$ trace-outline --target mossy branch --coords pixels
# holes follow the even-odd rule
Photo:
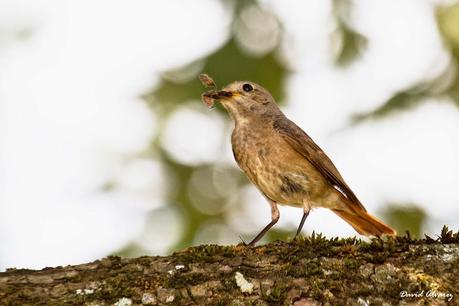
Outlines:
[[[208,245],[190,248],[165,257],[143,257],[132,259],[110,257],[83,265],[49,268],[38,271],[19,269],[10,269],[0,275],[0,305],[7,305],[187,305],[392,305],[403,304],[430,305],[457,304],[459,299],[459,233],[454,233],[445,227],[438,238],[427,237],[420,240],[413,239],[408,235],[386,240],[376,239],[366,242],[353,238],[343,239],[327,239],[319,234],[286,242],[277,242],[253,248],[241,245],[231,246]],[[236,282],[236,271],[241,274]]]

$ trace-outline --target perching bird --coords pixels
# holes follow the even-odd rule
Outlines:
[[[269,92],[258,84],[246,81],[236,81],[220,90],[209,90],[201,96],[203,100],[208,106],[212,106],[214,101],[219,101],[229,114],[235,124],[231,139],[234,156],[236,161],[252,183],[259,189],[269,202],[271,210],[271,222],[248,244],[252,246],[279,220],[278,204],[293,206],[303,209],[303,215],[296,234],[300,233],[307,217],[312,208],[321,207],[330,209],[347,222],[360,234],[365,235],[380,236],[384,234],[395,235],[395,230],[370,215],[346,183],[332,162],[313,140],[299,127],[285,116],[278,106]],[[206,75],[202,75],[201,80],[208,80],[202,84],[215,86],[213,80]]]

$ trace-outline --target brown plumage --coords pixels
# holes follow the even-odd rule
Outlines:
[[[253,184],[257,186],[270,203],[272,220],[252,241],[249,245],[253,245],[280,219],[277,204],[283,204],[303,208],[303,216],[297,231],[298,235],[310,210],[315,207],[321,207],[328,208],[346,221],[359,233],[365,235],[380,236],[384,234],[395,235],[395,230],[368,214],[364,207],[346,183],[330,159],[305,132],[283,114],[268,91],[259,85],[246,81],[242,82],[238,81],[230,84],[220,91],[212,90],[203,94],[203,100],[209,106],[209,100],[220,101],[235,123],[231,139],[234,156],[238,164]]]

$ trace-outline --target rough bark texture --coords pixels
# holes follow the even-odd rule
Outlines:
[[[326,239],[318,235],[286,242],[278,242],[253,248],[242,246],[225,246],[209,245],[189,248],[166,257],[145,257],[130,259],[110,257],[83,265],[49,268],[38,271],[19,269],[12,269],[0,274],[0,305],[7,305],[170,305],[447,305],[459,305],[459,235],[445,230],[438,239],[411,240],[408,236],[383,241],[376,238],[369,243],[354,239]],[[236,272],[240,272],[248,283],[243,280],[236,281]],[[404,291],[413,296],[401,297]]]

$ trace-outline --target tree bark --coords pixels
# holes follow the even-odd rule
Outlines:
[[[326,239],[319,235],[298,239],[288,242],[277,242],[253,248],[242,245],[230,246],[207,245],[189,248],[165,257],[144,257],[129,259],[110,257],[87,264],[43,269],[39,271],[20,269],[10,269],[0,275],[0,305],[220,305],[447,305],[459,305],[459,235],[445,230],[438,239],[413,240],[408,236],[385,240],[375,239],[367,243],[356,239]]]

